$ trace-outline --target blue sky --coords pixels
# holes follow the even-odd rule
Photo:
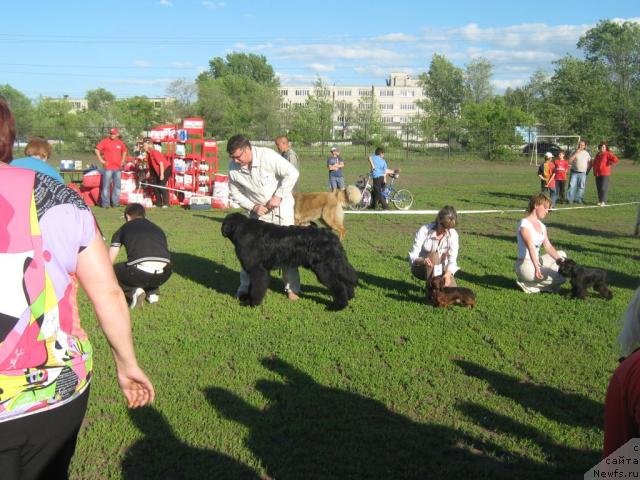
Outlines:
[[[331,85],[382,85],[390,71],[405,71],[416,75],[427,70],[434,53],[444,54],[453,63],[462,67],[476,56],[486,57],[494,66],[493,84],[498,93],[507,87],[523,85],[537,68],[552,72],[552,62],[568,53],[578,55],[575,45],[579,37],[601,19],[640,20],[640,7],[637,0],[604,1],[542,0],[531,2],[483,1],[344,1],[188,0],[72,1],[60,2],[24,0],[20,2],[6,2],[0,34],[0,84],[9,84],[34,99],[41,95],[83,97],[87,90],[103,87],[119,97],[137,95],[162,96],[170,82],[177,79],[193,80],[212,58],[236,51],[265,55],[283,84],[310,84],[319,76]]]

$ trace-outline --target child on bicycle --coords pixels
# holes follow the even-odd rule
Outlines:
[[[398,173],[399,170],[390,170],[384,158],[384,150],[381,146],[375,149],[374,156],[369,157],[372,169],[373,186],[372,203],[370,208],[375,210],[379,202],[381,205],[384,210],[390,209],[389,208],[387,200],[383,194],[383,192],[386,182],[386,175]]]

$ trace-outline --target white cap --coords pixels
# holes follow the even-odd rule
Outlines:
[[[339,151],[339,150],[338,148],[334,146],[334,147],[331,148],[330,151]]]
[[[545,155],[545,157],[549,158],[553,158],[553,154],[550,152],[546,152]]]

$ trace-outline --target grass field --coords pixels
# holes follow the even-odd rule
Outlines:
[[[602,443],[603,401],[608,380],[618,361],[615,346],[619,319],[640,280],[640,239],[631,236],[638,205],[552,212],[546,221],[552,242],[579,262],[608,270],[614,298],[608,302],[591,295],[584,302],[569,299],[567,285],[561,295],[525,295],[514,285],[515,229],[521,214],[468,214],[459,218],[461,243],[459,283],[477,292],[477,309],[434,309],[423,302],[423,287],[411,277],[406,259],[416,229],[433,216],[347,216],[345,249],[360,278],[354,301],[341,313],[326,310],[331,298],[309,271],[302,271],[303,297],[293,304],[281,293],[282,283],[275,274],[263,307],[242,308],[233,297],[237,286],[239,266],[230,243],[219,235],[224,211],[151,210],[148,217],[167,231],[174,262],[174,275],[161,290],[161,303],[131,312],[138,359],[155,384],[158,398],[152,407],[127,412],[116,382],[109,352],[85,296],[81,296],[81,314],[96,349],[96,369],[87,416],[81,432],[71,474],[74,479],[257,478],[292,479],[339,478],[488,478],[553,479],[578,478],[599,460]],[[459,210],[522,208],[539,187],[535,169],[527,164],[422,160],[398,161],[388,158],[390,166],[403,169],[399,184],[415,193],[415,209],[436,209],[450,203]],[[624,161],[613,172],[609,202],[639,201],[640,166]],[[302,158],[302,191],[326,190],[324,159]],[[95,210],[107,240],[123,220],[121,210]],[[347,160],[345,172],[349,184],[366,171],[365,162]],[[595,184],[590,176],[585,200],[595,205]]]

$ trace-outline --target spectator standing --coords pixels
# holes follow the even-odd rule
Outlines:
[[[593,171],[595,179],[598,197],[598,205],[605,206],[608,199],[609,182],[611,174],[611,167],[617,164],[619,160],[618,157],[609,151],[609,147],[604,141],[598,145],[598,153],[593,161]]]
[[[145,157],[148,167],[147,177],[152,184],[157,185],[161,187],[165,187],[171,174],[171,167],[170,163],[162,153],[156,149],[151,138],[145,138],[143,145],[143,149],[145,153]],[[155,188],[155,203],[157,207],[168,208],[169,204],[169,191],[165,188]]]
[[[287,136],[282,135],[275,138],[276,147],[278,151],[282,156],[284,158],[292,164],[299,173],[300,171],[299,164],[299,160],[297,154],[291,147]],[[299,177],[294,186],[292,191],[297,192],[299,184]]]
[[[35,137],[30,139],[25,149],[25,158],[15,159],[10,164],[16,167],[25,168],[43,173],[53,178],[62,184],[66,184],[59,171],[47,163],[51,154],[51,147],[46,139],[39,137]]]
[[[555,174],[556,190],[559,203],[563,204],[567,204],[566,189],[567,176],[569,169],[569,162],[565,158],[565,151],[561,150],[558,155],[558,159],[555,160]]]
[[[344,165],[344,161],[340,155],[340,150],[335,146],[330,149],[330,155],[327,160],[327,168],[329,172],[329,186],[332,192],[337,189],[344,190],[345,187],[343,171]]]
[[[553,154],[550,152],[545,152],[545,162],[539,167],[538,176],[541,181],[541,193],[550,196],[551,202],[551,207],[555,209],[556,203],[556,196],[555,173],[555,165],[553,161]]]
[[[578,144],[578,149],[569,157],[571,172],[568,195],[568,200],[570,204],[575,202],[580,204],[584,204],[584,196],[586,181],[586,177],[591,166],[591,156],[586,149],[586,141],[582,140]]]
[[[159,287],[167,281],[172,273],[172,268],[166,236],[162,229],[145,218],[145,209],[140,203],[134,203],[128,205],[125,209],[124,215],[126,222],[113,234],[109,251],[110,260],[114,264],[121,246],[125,247],[127,254],[127,261],[113,265],[120,286],[130,307],[134,308],[140,305],[145,298],[150,303],[157,303],[159,299]]]
[[[250,217],[269,223],[288,226],[294,224],[294,202],[292,190],[299,176],[298,170],[290,163],[271,149],[252,146],[249,140],[242,135],[235,135],[228,140],[227,151],[231,160],[229,166],[229,183],[231,199],[249,213]],[[300,276],[297,268],[288,268],[282,273],[288,298],[293,301],[298,300],[300,291]],[[247,272],[241,269],[240,274],[240,283],[236,295],[239,299],[246,296],[250,285],[250,278]]]
[[[96,147],[95,152],[99,162],[104,168],[102,177],[101,204],[102,208],[119,207],[119,202],[121,183],[121,170],[126,160],[127,152],[127,146],[119,139],[119,130],[116,128],[111,128],[109,136],[100,141]]]
[[[394,170],[389,169],[386,161],[384,157],[385,153],[383,147],[377,147],[373,156],[369,157],[372,168],[373,188],[371,209],[376,209],[379,202],[384,210],[389,209],[387,200],[383,193],[384,188],[386,184],[386,175],[395,173]]]
[[[70,463],[87,406],[94,361],[92,345],[81,326],[77,304],[77,279],[93,305],[98,322],[112,350],[118,382],[130,408],[140,407],[154,401],[154,387],[137,363],[133,345],[129,315],[92,213],[76,193],[45,174],[0,163],[0,218],[12,220],[4,223],[0,254],[3,274],[0,302],[0,472],[4,479],[67,479]],[[15,135],[15,122],[6,102],[0,97],[0,161],[9,163]]]

